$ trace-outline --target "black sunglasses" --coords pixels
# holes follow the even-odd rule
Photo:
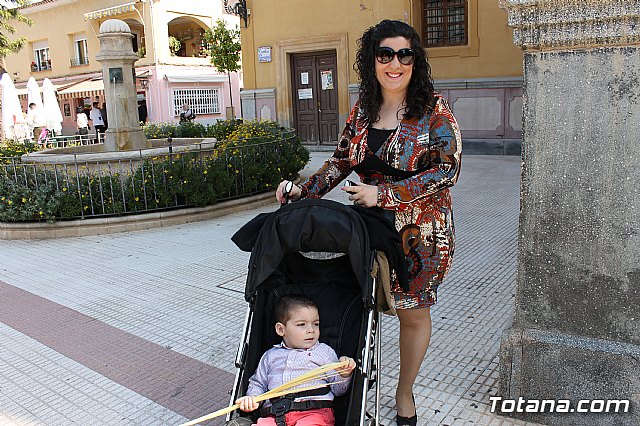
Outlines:
[[[410,65],[414,63],[415,57],[415,53],[413,49],[409,48],[405,48],[399,49],[396,53],[392,48],[388,47],[379,47],[376,52],[376,58],[379,63],[385,64],[390,63],[397,54],[399,62],[404,65]]]

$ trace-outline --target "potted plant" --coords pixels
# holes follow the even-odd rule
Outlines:
[[[38,71],[38,67],[35,61],[31,63],[31,71],[33,72]]]
[[[181,46],[181,42],[177,38],[173,36],[169,36],[169,47],[171,54],[175,56],[178,50],[180,50]]]

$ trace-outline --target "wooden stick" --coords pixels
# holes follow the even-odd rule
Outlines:
[[[227,407],[212,413],[183,424],[180,426],[190,426],[195,425],[200,423],[229,413],[239,408],[239,404],[234,404],[234,405]],[[255,397],[256,402],[260,402],[269,399],[274,398],[288,394],[291,390],[287,389],[279,392],[268,395],[266,393]],[[301,392],[313,390],[328,386],[328,384],[323,384],[321,385],[309,386],[304,388],[296,389],[296,391]]]
[[[326,372],[346,367],[349,363],[345,361],[328,364],[310,371],[284,384],[265,393],[255,397],[256,402],[260,402],[269,399],[289,394],[294,389],[297,393],[323,388],[338,383],[328,383],[292,389],[310,381],[321,378],[335,376],[338,372],[329,375],[325,375]],[[239,408],[239,404],[235,404],[204,416],[198,418],[183,424],[180,426],[192,426],[200,423],[229,413]]]
[[[348,364],[348,360],[343,362],[338,362],[324,365],[299,376],[268,392],[264,395],[274,392],[278,392],[282,390],[291,389],[302,384],[312,381],[317,379],[326,377],[324,373],[346,367]]]

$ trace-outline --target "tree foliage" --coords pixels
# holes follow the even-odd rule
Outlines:
[[[205,35],[205,39],[208,45],[209,54],[211,58],[211,62],[219,71],[228,73],[237,71],[241,68],[240,61],[241,44],[240,41],[240,32],[238,28],[228,29],[224,21],[218,19],[214,28],[206,31]]]
[[[4,58],[9,54],[18,52],[27,42],[27,37],[19,37],[14,40],[10,39],[6,34],[15,34],[16,28],[12,25],[12,21],[20,22],[30,26],[33,25],[33,21],[20,13],[19,7],[29,4],[29,0],[15,0],[10,3],[10,7],[4,4],[0,4],[0,59]]]

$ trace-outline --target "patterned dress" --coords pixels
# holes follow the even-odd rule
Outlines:
[[[393,289],[397,309],[423,308],[433,305],[437,302],[437,288],[450,269],[455,247],[455,235],[451,197],[449,188],[455,184],[459,175],[462,145],[459,127],[445,100],[437,96],[434,108],[419,119],[403,119],[398,127],[374,154],[367,145],[369,121],[356,103],[348,119],[335,152],[318,171],[300,185],[303,198],[320,198],[346,178],[352,170],[358,173],[363,184],[378,185],[378,206],[382,208],[386,217],[393,221],[401,237],[404,251],[409,267],[409,292],[403,292],[396,279]]]

